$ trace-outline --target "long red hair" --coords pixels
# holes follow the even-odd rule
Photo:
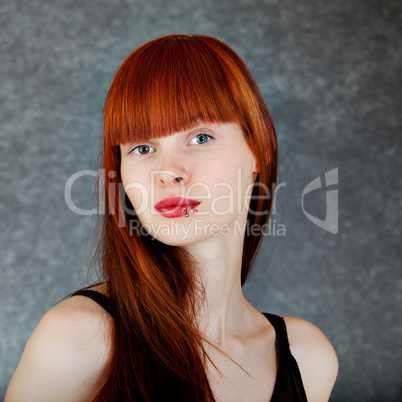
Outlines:
[[[259,170],[252,196],[247,225],[264,225],[268,220],[273,198],[269,196],[277,177],[277,146],[275,130],[269,113],[250,71],[236,53],[221,41],[208,36],[179,34],[167,36],[150,41],[133,52],[121,65],[110,87],[104,109],[104,134],[100,165],[105,173],[99,182],[105,214],[100,215],[95,260],[107,284],[107,293],[113,304],[113,316],[112,347],[109,367],[93,400],[100,401],[120,400],[129,401],[213,401],[214,397],[205,370],[206,356],[201,335],[194,326],[196,311],[195,289],[198,285],[194,276],[194,261],[183,248],[169,246],[147,236],[140,236],[138,231],[130,231],[130,220],[138,220],[126,195],[121,190],[120,161],[120,144],[169,135],[175,132],[191,128],[202,122],[236,122],[241,126],[248,144],[258,160]],[[241,281],[243,285],[262,241],[261,232],[246,232],[243,251]]]

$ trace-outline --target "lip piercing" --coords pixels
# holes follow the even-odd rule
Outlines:
[[[189,217],[189,211],[187,207],[187,211],[185,216],[188,217]],[[197,213],[198,211],[196,208],[193,212],[193,213]]]

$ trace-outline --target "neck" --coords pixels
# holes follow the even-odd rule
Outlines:
[[[250,306],[243,294],[241,284],[241,266],[244,237],[213,237],[201,243],[186,247],[199,264],[197,273],[205,292],[205,298],[200,297],[204,302],[198,306],[198,327],[207,340],[225,349],[230,339],[240,334],[242,329],[239,325],[250,311]]]

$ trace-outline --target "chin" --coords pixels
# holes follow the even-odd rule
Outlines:
[[[152,237],[160,242],[170,246],[174,246],[179,247],[186,246],[198,243],[205,239],[201,239],[199,235],[198,237],[189,235],[184,237],[176,236],[152,236],[152,233],[151,235]]]

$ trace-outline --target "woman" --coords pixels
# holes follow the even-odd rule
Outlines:
[[[97,261],[101,269],[104,282],[78,292],[47,313],[31,336],[7,392],[6,401],[266,401],[270,400],[292,401],[328,401],[337,373],[337,360],[333,347],[317,327],[300,319],[263,314],[250,305],[243,296],[242,289],[262,239],[262,226],[267,223],[272,203],[270,191],[276,182],[277,168],[277,142],[272,120],[255,82],[242,60],[226,44],[207,36],[170,35],[148,42],[132,53],[120,67],[108,93],[104,113],[103,169],[104,211],[98,233]]]

